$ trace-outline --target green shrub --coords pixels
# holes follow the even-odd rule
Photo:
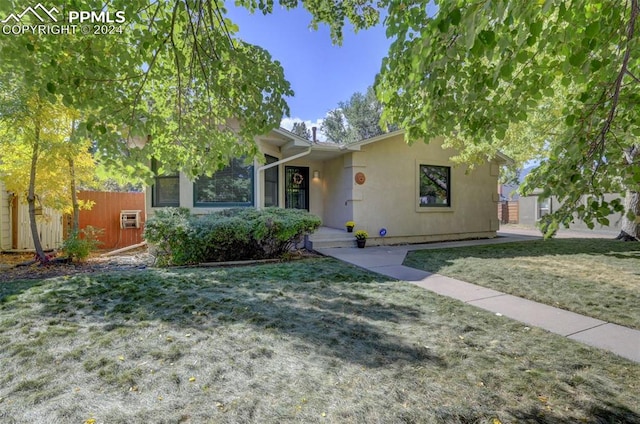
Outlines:
[[[305,235],[317,229],[322,224],[318,217],[301,210],[274,208],[266,208],[259,211],[252,208],[237,208],[227,209],[200,217],[191,215],[186,208],[166,208],[157,212],[146,221],[144,236],[151,247],[159,265],[176,265],[191,264],[212,261],[225,261],[272,258],[278,257],[287,252]]]
[[[184,208],[164,208],[156,211],[153,216],[149,217],[145,223],[143,236],[150,245],[152,253],[156,258],[158,265],[168,265],[172,263],[194,263],[196,260],[196,249],[188,242],[191,237],[192,230],[191,215],[188,209]]]
[[[62,249],[71,260],[84,261],[89,256],[91,252],[97,249],[100,244],[103,244],[97,239],[103,234],[104,230],[90,226],[87,226],[83,229],[76,232],[72,232],[62,245]]]

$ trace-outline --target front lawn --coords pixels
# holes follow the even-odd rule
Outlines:
[[[638,399],[640,364],[425,291],[408,283],[393,281],[331,259],[312,259],[289,263],[225,269],[175,269],[91,274],[0,284],[0,422],[15,423],[420,423],[479,423],[640,422]]]
[[[408,254],[404,264],[419,269],[448,276],[606,321],[640,330],[640,243],[624,242],[602,239],[552,239],[454,248],[413,251]]]

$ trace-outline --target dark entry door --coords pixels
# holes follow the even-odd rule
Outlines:
[[[309,210],[309,167],[287,166],[285,168],[285,207],[288,208],[302,209]]]

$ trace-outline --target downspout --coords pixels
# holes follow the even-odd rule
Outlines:
[[[271,168],[291,161],[307,155],[311,153],[312,147],[310,146],[307,151],[297,154],[263,166],[259,167],[257,171],[257,175],[256,196],[256,209],[260,210],[263,206],[262,205],[261,193],[262,179],[260,178],[261,172]]]

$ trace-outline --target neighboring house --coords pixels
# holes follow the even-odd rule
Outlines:
[[[283,129],[277,129],[256,139],[267,163],[245,166],[242,160],[234,160],[228,167],[215,173],[211,178],[203,177],[191,182],[184,174],[157,177],[153,186],[147,191],[146,208],[149,216],[159,207],[180,206],[188,208],[195,214],[206,213],[226,207],[259,207],[270,206],[305,209],[321,217],[324,226],[343,230],[346,221],[356,221],[356,228],[365,230],[370,234],[369,244],[411,243],[444,240],[495,237],[499,225],[497,215],[499,166],[510,159],[501,155],[493,160],[470,171],[466,166],[454,166],[449,159],[456,152],[443,149],[441,140],[437,139],[428,144],[418,141],[409,146],[405,141],[403,131],[398,131],[347,145],[311,142]]]
[[[541,190],[527,196],[520,196],[519,203],[519,224],[527,226],[534,227],[537,223],[544,215],[552,213],[560,207],[561,203],[553,196],[548,198],[540,199]],[[607,227],[595,223],[594,230],[614,234],[618,234],[620,230],[622,216],[621,212],[607,216],[611,225]],[[578,230],[589,230],[586,224],[581,220],[576,219],[570,226],[571,229]],[[608,202],[622,196],[615,194],[605,194],[605,200]]]
[[[21,202],[12,194],[6,191],[3,183],[0,181],[0,251],[7,251],[11,250],[24,251],[34,251],[34,246],[29,221],[28,204]],[[63,239],[62,222],[62,216],[60,213],[48,208],[42,208],[37,211],[37,226],[43,248],[47,250],[61,247]]]

